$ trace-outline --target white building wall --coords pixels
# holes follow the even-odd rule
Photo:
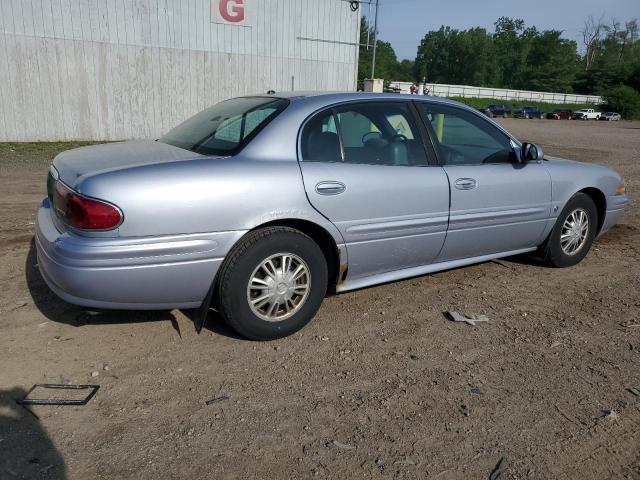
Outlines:
[[[359,36],[359,12],[352,12],[348,3],[341,0],[245,0],[249,27],[212,23],[211,4],[218,0],[0,0],[0,141],[75,140],[115,140],[133,138],[155,138],[195,113],[221,100],[239,95],[277,90],[354,90],[356,86],[357,62],[357,43]],[[299,39],[300,37],[327,40],[333,43]]]

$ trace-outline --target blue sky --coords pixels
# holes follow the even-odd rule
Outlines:
[[[381,5],[379,15],[379,38],[390,42],[400,59],[414,59],[419,42],[427,31],[437,29],[443,24],[459,29],[481,26],[493,32],[493,24],[498,17],[503,16],[523,19],[528,26],[534,25],[540,30],[555,29],[564,31],[564,37],[580,42],[581,36],[580,31],[587,16],[591,14],[598,18],[604,13],[607,22],[612,16],[622,22],[635,18],[640,19],[640,0],[380,0]],[[361,7],[364,14],[368,15],[368,6],[364,3]]]

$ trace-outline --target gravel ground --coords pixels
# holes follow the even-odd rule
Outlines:
[[[44,194],[47,164],[54,153],[67,145],[0,145],[0,225],[0,478],[123,478],[396,478],[485,479],[504,457],[502,479],[640,479],[640,398],[627,389],[640,388],[640,326],[640,299],[638,191],[640,175],[640,122],[613,123],[507,119],[502,122],[522,139],[540,143],[548,154],[609,165],[624,174],[632,201],[624,222],[598,241],[584,262],[570,269],[548,269],[527,258],[510,258],[327,298],[316,319],[301,332],[283,340],[261,343],[240,340],[214,315],[202,335],[196,335],[192,320],[181,311],[104,313],[90,316],[52,296],[38,275],[32,245],[34,212]],[[33,407],[34,416],[13,402],[36,382],[100,383],[99,393],[84,407]],[[487,315],[491,321],[474,326],[446,321],[442,312],[448,310]]]

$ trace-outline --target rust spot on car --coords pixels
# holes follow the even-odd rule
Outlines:
[[[346,263],[342,263],[341,261],[338,274],[337,285],[342,284],[346,278],[346,277],[348,270],[348,264]]]

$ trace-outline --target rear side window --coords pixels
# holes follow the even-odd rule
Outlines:
[[[322,162],[343,162],[343,157],[340,140],[337,129],[337,121],[333,111],[328,111],[313,118],[304,128],[301,147],[303,160],[307,161]]]
[[[446,165],[476,165],[512,162],[516,161],[510,138],[482,117],[459,108],[423,102],[419,104],[419,110],[424,117],[426,123],[430,124],[434,137]]]
[[[270,121],[289,105],[287,100],[264,97],[243,97],[229,100],[219,103],[197,114],[184,122],[159,139],[159,141],[188,150],[207,155],[231,155],[238,151]]]
[[[301,140],[302,159],[306,161],[323,162],[335,162],[395,166],[423,166],[428,164],[424,146],[414,116],[406,102],[368,102],[359,104],[350,104],[326,111],[313,118],[304,128]]]

